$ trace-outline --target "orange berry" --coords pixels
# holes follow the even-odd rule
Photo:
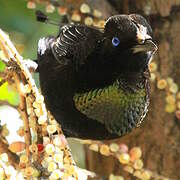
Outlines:
[[[142,160],[141,159],[137,159],[137,161],[136,159],[133,165],[134,169],[139,170],[143,168],[143,164],[144,165]]]
[[[39,108],[40,106],[40,104],[36,101],[34,102],[33,103],[33,107],[35,108]]]
[[[36,6],[35,2],[31,1],[28,1],[27,4],[27,8],[30,9],[35,9],[36,7]]]
[[[49,178],[54,180],[59,179],[63,176],[63,171],[62,173],[59,169],[55,169],[57,170],[54,170],[51,174]]]
[[[61,153],[55,154],[53,157],[53,158],[56,163],[62,163],[63,161],[63,152]]]
[[[55,7],[51,4],[48,4],[46,7],[46,12],[49,13],[53,13],[55,11]]]
[[[38,119],[38,124],[42,125],[46,123],[47,117],[45,115],[41,115]]]
[[[93,13],[94,17],[100,18],[102,15],[102,14],[99,10],[95,9],[94,8]]]
[[[46,146],[48,144],[50,144],[50,138],[48,137],[43,137],[43,145]]]
[[[131,161],[134,161],[138,159],[142,156],[142,152],[140,147],[133,147],[130,151],[130,153],[129,151]]]
[[[110,146],[109,146],[111,151],[113,152],[117,152],[119,149],[119,145],[115,143],[111,143]]]
[[[38,151],[38,148],[36,144],[33,144],[29,146],[29,148],[30,152],[35,153],[39,152]]]
[[[56,125],[48,125],[47,128],[47,132],[50,134],[52,134],[56,132],[57,130],[57,129]]]
[[[42,152],[44,148],[43,144],[37,144],[38,150],[38,152]]]
[[[152,173],[150,171],[146,170],[142,172],[142,178],[143,180],[147,180],[151,179],[151,177]]]
[[[141,179],[141,172],[138,170],[134,172],[133,175],[138,178]]]
[[[120,144],[119,147],[119,152],[122,153],[127,153],[128,151],[128,146],[125,144]]]
[[[157,69],[157,64],[155,62],[151,62],[149,65],[149,68],[150,72],[155,72]]]
[[[25,170],[25,175],[28,176],[32,176],[33,172],[34,169],[31,167],[27,167]]]
[[[24,163],[23,164],[28,162],[28,156],[26,155],[21,155],[20,158],[20,163]]]
[[[174,80],[170,77],[167,78],[167,83],[170,85],[174,83]]]
[[[53,144],[56,146],[61,146],[62,144],[62,142],[59,136],[56,136],[53,140]]]
[[[129,173],[132,174],[134,171],[134,169],[130,166],[125,166],[123,169]]]
[[[50,162],[48,166],[48,171],[51,172],[57,169],[57,164],[54,162]]]
[[[160,89],[165,89],[167,85],[167,81],[164,79],[162,79],[158,81],[157,84],[157,88]]]
[[[124,180],[124,177],[120,176],[116,176],[112,174],[110,174],[109,179],[110,180]]]
[[[97,152],[98,152],[99,149],[98,144],[91,144],[89,147],[89,149],[94,151]]]
[[[120,153],[122,154],[118,154],[118,159],[120,162],[120,163],[124,164],[128,164],[130,160],[130,157],[128,153]]]
[[[93,24],[93,18],[89,17],[86,17],[84,21],[84,24],[90,26]]]
[[[105,24],[105,21],[103,20],[99,20],[97,24],[98,27],[100,28],[104,28]]]
[[[80,22],[81,20],[81,16],[77,13],[73,13],[71,17],[72,20],[76,22]]]
[[[172,93],[176,94],[178,91],[178,85],[176,83],[172,83],[170,86],[169,91]]]
[[[39,103],[45,102],[44,101],[44,97],[42,95],[38,95],[36,98],[36,102]]]
[[[176,105],[174,104],[167,104],[165,108],[165,112],[170,113],[171,113],[175,112],[176,108]]]
[[[176,100],[175,96],[171,95],[168,95],[166,98],[166,102],[169,104],[175,104]]]
[[[85,3],[83,3],[80,7],[81,14],[82,13],[90,13],[91,10],[90,9],[89,5]]]
[[[58,7],[58,13],[61,15],[66,15],[67,13],[67,8],[65,7]]]
[[[47,144],[45,148],[46,153],[50,155],[54,153],[55,149],[54,145],[52,144]]]
[[[4,162],[6,162],[4,163],[8,162],[8,157],[7,153],[3,153],[0,155],[0,159]]]
[[[101,154],[106,156],[110,155],[109,146],[107,145],[101,145],[100,148],[100,152]]]
[[[75,173],[75,169],[73,165],[72,165],[70,166],[69,167],[67,171],[68,173],[69,174],[73,175]]]

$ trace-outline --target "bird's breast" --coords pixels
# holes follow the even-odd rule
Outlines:
[[[105,125],[109,132],[119,134],[117,135],[122,135],[128,132],[133,128],[138,126],[138,125],[142,120],[147,112],[148,100],[145,89],[143,88],[138,89],[135,91],[125,90],[119,86],[119,82],[117,81],[110,85],[100,89],[95,89],[91,91],[82,93],[75,94],[74,99],[75,106],[78,110],[89,118],[97,121]]]

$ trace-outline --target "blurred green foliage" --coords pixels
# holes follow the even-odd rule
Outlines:
[[[37,46],[39,38],[44,36],[51,35],[56,35],[58,28],[57,26],[50,25],[41,23],[36,21],[35,12],[35,10],[29,9],[27,7],[27,1],[23,0],[0,0],[0,10],[1,14],[0,19],[0,28],[9,33],[11,39],[12,39],[15,44],[21,44],[24,46],[24,50],[22,54],[24,58],[36,59],[36,56]],[[60,17],[56,12],[52,14],[47,15],[54,19],[60,19]],[[45,11],[45,5],[44,7],[41,5],[37,5],[36,11],[38,9]]]
[[[1,60],[0,62],[0,72],[1,72],[5,69],[5,65]]]
[[[4,82],[4,84],[0,86],[0,100],[3,101],[7,101],[11,104],[14,105],[18,105],[19,101],[19,97],[18,93],[9,86],[8,85],[7,81],[5,84]],[[0,62],[0,72],[2,72],[5,68],[6,67],[4,63],[1,61]],[[0,80],[1,82],[1,77]]]
[[[36,21],[35,12],[35,10],[29,9],[27,7],[27,1],[23,0],[0,0],[0,13],[1,11],[0,20],[0,28],[5,31],[9,34],[10,38],[16,46],[20,54],[25,58],[31,59],[35,60],[36,58],[38,41],[41,37],[49,35],[56,35],[57,31],[59,30],[57,26],[54,26],[41,23]],[[5,100],[14,105],[18,105],[18,94],[13,89],[9,87],[7,83],[4,83],[0,88],[0,100]],[[59,19],[59,16],[56,11],[55,13],[48,15],[53,19]],[[42,5],[38,5],[37,9],[44,11],[46,9]],[[5,67],[1,60],[0,63],[0,72],[1,70],[2,72]],[[36,74],[35,78],[38,85],[38,77]]]
[[[9,87],[7,83],[8,82],[4,83],[1,87],[0,85],[0,100],[4,101],[8,101],[10,104],[14,105],[18,105],[19,99],[18,93],[14,90]]]

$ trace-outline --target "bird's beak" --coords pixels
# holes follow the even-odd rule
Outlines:
[[[151,40],[153,39],[145,39],[144,43],[143,43],[136,45],[132,48],[133,52],[133,53],[144,52],[150,52],[154,53],[157,49],[157,48],[156,44]]]
[[[157,48],[156,44],[152,41],[152,37],[151,36],[147,34],[147,28],[142,25],[138,25],[137,30],[136,41],[137,39],[138,44],[136,45],[132,48],[133,52],[133,53],[144,52],[151,52],[153,55],[157,49]]]

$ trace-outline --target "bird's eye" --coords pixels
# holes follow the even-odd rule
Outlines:
[[[113,47],[114,45],[115,47],[119,45],[120,41],[119,38],[115,37],[113,37],[112,40]]]

